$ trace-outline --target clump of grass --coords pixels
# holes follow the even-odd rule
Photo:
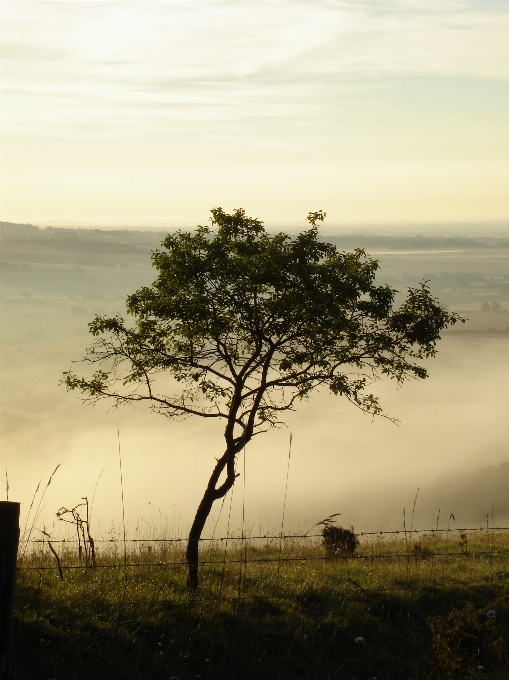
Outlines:
[[[353,556],[355,553],[359,544],[359,540],[354,532],[353,527],[349,529],[326,524],[322,529],[322,543],[325,547],[325,553],[327,558],[333,558]]]

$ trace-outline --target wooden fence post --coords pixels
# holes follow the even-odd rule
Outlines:
[[[6,501],[0,501],[0,680],[10,680],[11,639],[15,583],[16,577],[16,565],[20,531],[19,526],[20,503]]]

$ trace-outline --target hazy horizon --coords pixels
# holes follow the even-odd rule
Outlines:
[[[468,222],[403,222],[379,223],[375,222],[343,223],[331,223],[327,217],[318,232],[325,240],[328,236],[341,235],[378,236],[386,237],[395,236],[422,236],[426,238],[444,237],[495,238],[509,238],[509,220],[493,220],[489,221],[475,220]],[[210,210],[199,223],[194,224],[190,222],[176,222],[157,224],[98,224],[58,221],[43,222],[35,220],[29,223],[9,221],[0,221],[0,225],[5,224],[24,226],[35,226],[43,232],[48,229],[99,231],[160,232],[162,234],[180,229],[193,230],[200,224],[210,225]],[[292,235],[305,230],[309,226],[304,218],[299,222],[265,222],[262,216],[252,215],[259,218],[269,232],[281,230]]]

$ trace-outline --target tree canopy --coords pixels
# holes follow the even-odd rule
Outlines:
[[[96,316],[89,326],[96,340],[87,351],[84,361],[98,368],[90,377],[80,377],[72,371],[64,372],[67,389],[81,389],[86,400],[113,399],[117,404],[147,401],[154,410],[172,419],[195,415],[224,420],[226,450],[216,465],[193,526],[188,553],[190,568],[197,565],[197,543],[213,501],[225,495],[235,481],[235,456],[256,435],[281,423],[284,412],[292,409],[315,388],[325,385],[335,395],[344,396],[363,411],[379,416],[383,413],[377,398],[370,391],[371,383],[385,376],[402,383],[405,379],[428,377],[421,360],[434,356],[441,331],[460,318],[447,312],[432,295],[426,282],[409,290],[404,304],[394,309],[395,289],[375,282],[378,264],[361,249],[346,253],[319,239],[318,224],[326,215],[321,211],[308,214],[310,228],[293,238],[284,233],[268,234],[260,220],[248,217],[241,208],[229,214],[218,208],[212,210],[212,227],[200,226],[193,232],[168,234],[152,259],[158,275],[151,287],[144,287],[127,298],[127,311],[131,318]],[[162,385],[158,379],[163,373],[175,379]],[[191,584],[197,585],[196,570],[191,570]]]

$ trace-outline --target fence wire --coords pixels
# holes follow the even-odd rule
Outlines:
[[[479,526],[480,527],[415,529],[360,532],[356,535],[362,537],[395,535],[399,536],[424,534],[430,536],[435,535],[459,533],[480,533],[485,535],[495,531],[509,531],[507,526],[493,527]],[[269,540],[292,539],[321,538],[323,533],[305,534],[274,534],[234,536],[210,537],[200,538],[200,542]],[[189,537],[157,538],[126,538],[126,543],[160,543],[187,542]],[[78,539],[72,538],[55,539],[51,538],[51,543],[78,543]],[[114,538],[107,539],[94,539],[96,543],[121,543],[124,539]],[[27,543],[32,544],[47,543],[47,539],[30,539]]]

